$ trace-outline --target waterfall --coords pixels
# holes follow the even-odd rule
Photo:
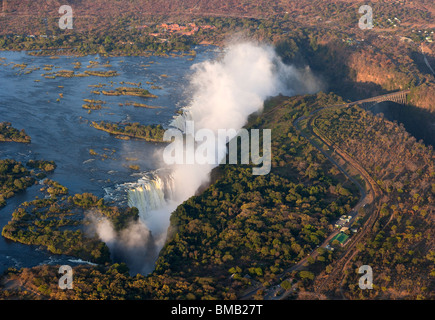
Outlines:
[[[115,231],[110,220],[104,218],[96,222],[96,229],[99,236],[109,247],[113,260],[126,262],[130,269],[130,274],[133,276],[138,273],[146,275],[150,273],[154,269],[158,254],[164,245],[166,240],[167,232],[170,221],[170,215],[177,206],[173,200],[175,192],[173,177],[164,168],[150,172],[142,173],[141,178],[134,182],[119,184],[105,188],[106,198],[118,203],[138,208],[139,212],[139,217],[138,221],[130,222],[122,231]]]
[[[157,171],[152,173],[148,173],[145,175],[135,183],[129,183],[125,184],[128,196],[128,206],[138,208],[142,221],[146,221],[150,216],[150,212],[163,208],[172,197],[173,195],[173,180],[171,176],[160,174]]]
[[[157,231],[161,227],[166,230],[168,226],[160,222],[164,221],[176,207],[177,202],[175,198],[177,193],[179,196],[180,190],[175,190],[175,184],[172,169],[159,169],[152,172],[145,173],[137,182],[131,183],[126,183],[116,189],[125,189],[127,196],[127,203],[129,207],[138,207],[140,219],[149,227],[151,231]],[[186,126],[186,121],[192,120],[192,115],[189,108],[181,108],[182,113],[174,117],[169,126],[185,132]],[[106,193],[112,197],[115,192],[106,191]],[[156,230],[152,230],[153,226],[157,226]],[[154,222],[159,221],[158,224]]]

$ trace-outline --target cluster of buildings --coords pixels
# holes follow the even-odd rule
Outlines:
[[[341,231],[333,238],[332,238],[328,245],[327,244],[326,249],[333,251],[334,249],[331,245],[334,240],[336,240],[341,244],[339,245],[344,246],[346,244],[349,239],[349,235],[345,233],[349,230],[349,226],[351,219],[354,217],[351,215],[342,215],[334,224],[335,228],[339,229]],[[358,228],[350,228],[350,231],[354,233],[358,232]]]
[[[423,36],[425,40],[429,43],[432,43],[433,41],[433,37],[434,31],[422,30],[414,30],[413,28],[412,32],[414,33],[418,33]]]
[[[395,27],[396,27],[398,26],[396,25],[401,23],[401,20],[396,17],[394,17],[392,21],[390,18],[387,19],[389,23],[393,25]]]
[[[336,228],[340,228],[342,231],[342,228],[346,228],[344,227],[351,221],[349,220],[353,218],[352,217],[351,215],[345,216],[347,215],[343,215],[338,219],[340,220],[336,221],[335,226]]]

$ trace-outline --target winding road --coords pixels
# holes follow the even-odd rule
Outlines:
[[[351,238],[346,245],[346,249],[338,259],[333,262],[333,270],[329,275],[324,274],[321,279],[316,279],[315,292],[319,294],[332,283],[336,283],[336,277],[340,278],[349,262],[359,250],[353,250],[357,245],[371,229],[379,217],[379,211],[376,205],[376,201],[382,194],[382,192],[376,183],[363,167],[348,154],[337,146],[317,134],[310,127],[310,133],[325,144],[332,152],[328,153],[322,147],[300,128],[300,122],[306,119],[308,120],[321,111],[335,107],[349,107],[358,103],[359,101],[345,104],[328,106],[314,110],[308,115],[301,116],[294,121],[293,124],[300,134],[306,139],[334,165],[353,183],[358,187],[361,197],[359,201],[349,214],[353,217],[347,225],[351,225],[358,216],[361,207],[367,207],[370,213],[366,222],[359,232]],[[297,285],[295,283],[290,290],[285,291],[282,295],[276,294],[282,291],[279,284],[267,288],[261,285],[251,289],[239,299],[244,300],[251,299],[258,291],[263,290],[267,292],[263,295],[265,300],[284,300],[292,293]],[[305,267],[309,257],[316,258],[318,254],[317,248],[303,259],[280,274],[277,278],[282,280],[292,272],[300,270]],[[353,168],[366,183],[367,190],[335,159],[331,156],[334,155],[346,163],[346,166]],[[319,247],[325,248],[333,238],[341,231],[335,229]],[[397,92],[397,94],[408,93],[408,90]]]

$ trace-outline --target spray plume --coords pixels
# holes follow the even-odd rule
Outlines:
[[[249,114],[261,111],[266,98],[280,94],[291,96],[298,94],[314,93],[321,89],[321,84],[311,72],[308,67],[301,69],[283,63],[272,47],[248,42],[229,45],[221,57],[214,61],[208,61],[192,66],[193,74],[191,78],[192,98],[190,105],[184,109],[184,113],[175,119],[170,125],[184,131],[186,120],[194,121],[196,130],[206,128],[216,132],[220,129],[240,129],[245,125]],[[203,185],[208,182],[210,172],[215,165],[206,164],[170,165],[171,174],[164,179],[169,182],[161,184],[161,180],[143,178],[139,185],[129,190],[129,205],[141,208],[139,226],[131,226],[124,232],[117,234],[107,221],[100,221],[97,230],[100,237],[114,251],[118,250],[124,252],[124,259],[133,271],[143,273],[149,271],[165,241],[170,215],[177,206],[190,197]],[[220,158],[225,157],[227,140],[217,142],[218,154]],[[151,207],[143,202],[158,198],[159,206]],[[144,250],[141,255],[136,252]],[[170,190],[168,197],[168,191],[169,184]]]

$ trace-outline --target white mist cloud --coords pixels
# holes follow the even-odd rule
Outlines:
[[[228,46],[220,59],[200,63],[193,66],[191,81],[192,100],[187,108],[190,120],[194,121],[195,130],[204,129],[213,130],[217,135],[218,129],[232,129],[239,130],[245,125],[249,115],[262,110],[264,101],[269,97],[280,94],[292,96],[298,94],[314,93],[321,89],[321,84],[311,72],[309,68],[299,69],[293,66],[285,65],[277,55],[272,47],[249,42],[243,42]],[[129,226],[129,228],[114,236],[113,229],[105,222],[97,229],[102,240],[113,245],[115,251],[121,248],[126,253],[130,252],[136,259],[130,259],[130,255],[125,254],[128,265],[136,270],[150,270],[149,265],[153,264],[166,238],[170,215],[177,206],[195,194],[200,187],[209,181],[209,175],[215,165],[194,165],[174,165],[167,168],[172,172],[171,199],[165,202],[162,207],[148,212],[140,212],[141,221],[138,226]],[[217,141],[217,151],[221,158],[226,154],[226,141]],[[144,250],[147,260],[143,260],[144,256],[137,253],[140,249]]]
[[[308,68],[298,69],[293,66],[285,65],[277,55],[273,47],[246,42],[231,45],[221,59],[197,64],[193,68],[194,74],[191,81],[193,89],[193,100],[189,108],[190,113],[197,129],[205,128],[214,130],[231,128],[239,129],[244,126],[249,115],[262,110],[264,100],[268,97],[280,94],[291,95],[303,93],[313,93],[319,91],[321,85],[312,74]]]
[[[273,47],[250,42],[242,42],[229,45],[220,59],[197,64],[192,67],[193,74],[191,78],[192,96],[192,101],[187,109],[188,119],[194,122],[195,130],[206,129],[214,131],[216,138],[219,129],[227,130],[232,129],[239,130],[245,125],[249,116],[253,113],[262,111],[264,101],[269,97],[281,94],[290,96],[298,94],[314,93],[321,90],[322,84],[312,73],[309,67],[299,69],[293,66],[285,65],[277,55]],[[209,174],[216,165],[175,165],[171,166],[175,189],[176,200],[179,204],[194,194],[199,187],[208,181]],[[219,157],[217,164],[225,156],[227,139],[223,141],[217,141],[217,153]],[[184,152],[189,152],[185,145]]]
[[[141,220],[130,222],[125,229],[117,232],[110,220],[103,216],[98,212],[95,211],[87,213],[87,219],[90,221],[91,233],[96,233],[102,241],[106,243],[110,250],[113,261],[121,261],[127,263],[131,274],[134,275],[138,273],[142,274],[146,274],[152,271],[154,267],[154,263],[157,256],[157,251],[155,246],[155,242],[149,229]]]
[[[107,244],[109,248],[113,247],[116,241],[117,235],[115,231],[111,222],[105,218],[101,218],[100,220],[93,218],[92,220],[95,224],[95,230],[101,240]]]

